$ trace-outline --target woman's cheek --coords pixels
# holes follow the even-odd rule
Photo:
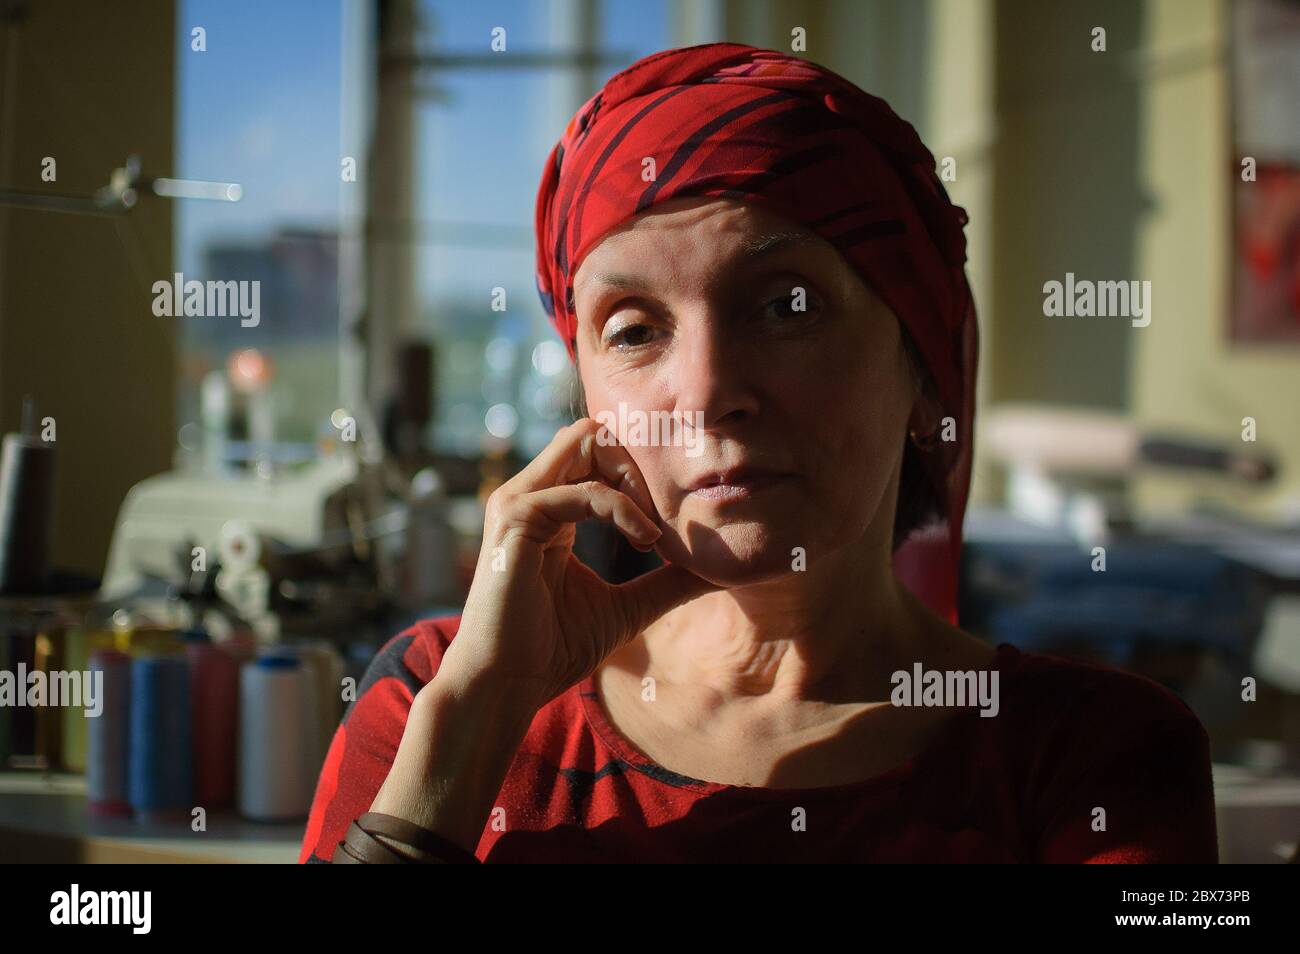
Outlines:
[[[663,449],[654,447],[626,447],[646,484],[660,523],[664,522],[670,517],[672,484],[668,467],[663,455]]]

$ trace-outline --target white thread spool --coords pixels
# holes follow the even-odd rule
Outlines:
[[[218,545],[218,555],[224,568],[250,569],[257,566],[261,557],[262,546],[259,535],[247,524],[241,521],[229,520],[222,525]]]
[[[283,821],[300,819],[308,813],[314,785],[304,753],[305,748],[314,748],[306,715],[311,696],[306,669],[298,659],[288,655],[271,655],[246,663],[241,670],[239,811],[243,816],[260,821]]]
[[[312,737],[311,747],[304,746],[308,759],[309,774],[315,777],[319,772],[342,715],[341,690],[343,674],[343,660],[337,649],[323,640],[313,640],[293,646],[294,652],[303,663],[310,688],[308,710],[308,730]]]

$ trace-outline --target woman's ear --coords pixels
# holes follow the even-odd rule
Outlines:
[[[921,357],[905,328],[899,322],[900,354],[910,387],[908,392],[912,402],[908,423],[909,437],[923,449],[927,449],[937,440],[942,418],[942,408],[924,369]]]
[[[908,428],[910,439],[922,449],[930,449],[940,438],[939,432],[942,421],[942,408],[936,396],[928,389],[918,386],[918,391],[908,421]]]

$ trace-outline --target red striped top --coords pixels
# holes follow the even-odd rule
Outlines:
[[[538,711],[506,777],[498,802],[475,853],[483,862],[675,862],[708,861],[961,862],[1217,862],[1217,842],[1208,739],[1200,721],[1176,695],[1148,679],[1105,666],[1022,651],[1002,643],[992,664],[999,672],[1000,709],[996,717],[982,718],[974,707],[957,712],[924,751],[888,772],[860,782],[814,789],[778,789],[705,782],[674,773],[648,760],[614,727],[604,712],[591,677],[574,686]],[[335,736],[319,779],[299,860],[328,862],[351,821],[368,809],[393,761],[414,694],[432,678],[459,624],[459,616],[423,621],[388,642],[373,660]]]

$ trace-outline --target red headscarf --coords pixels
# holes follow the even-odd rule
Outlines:
[[[956,624],[961,532],[970,485],[978,335],[972,296],[964,271],[966,211],[952,204],[935,172],[935,160],[912,127],[882,101],[822,67],[790,55],[734,43],[717,43],[663,52],[642,59],[614,77],[575,114],[547,161],[536,205],[537,283],[543,305],[574,359],[577,349],[572,279],[585,253],[610,230],[655,203],[682,196],[714,196],[762,204],[829,240],[890,307],[915,341],[938,391],[944,414],[954,419],[956,440],[926,455],[927,474],[945,506],[946,534],[917,533],[894,554],[898,575],[939,614]],[[643,179],[646,157],[654,159],[654,181]]]

